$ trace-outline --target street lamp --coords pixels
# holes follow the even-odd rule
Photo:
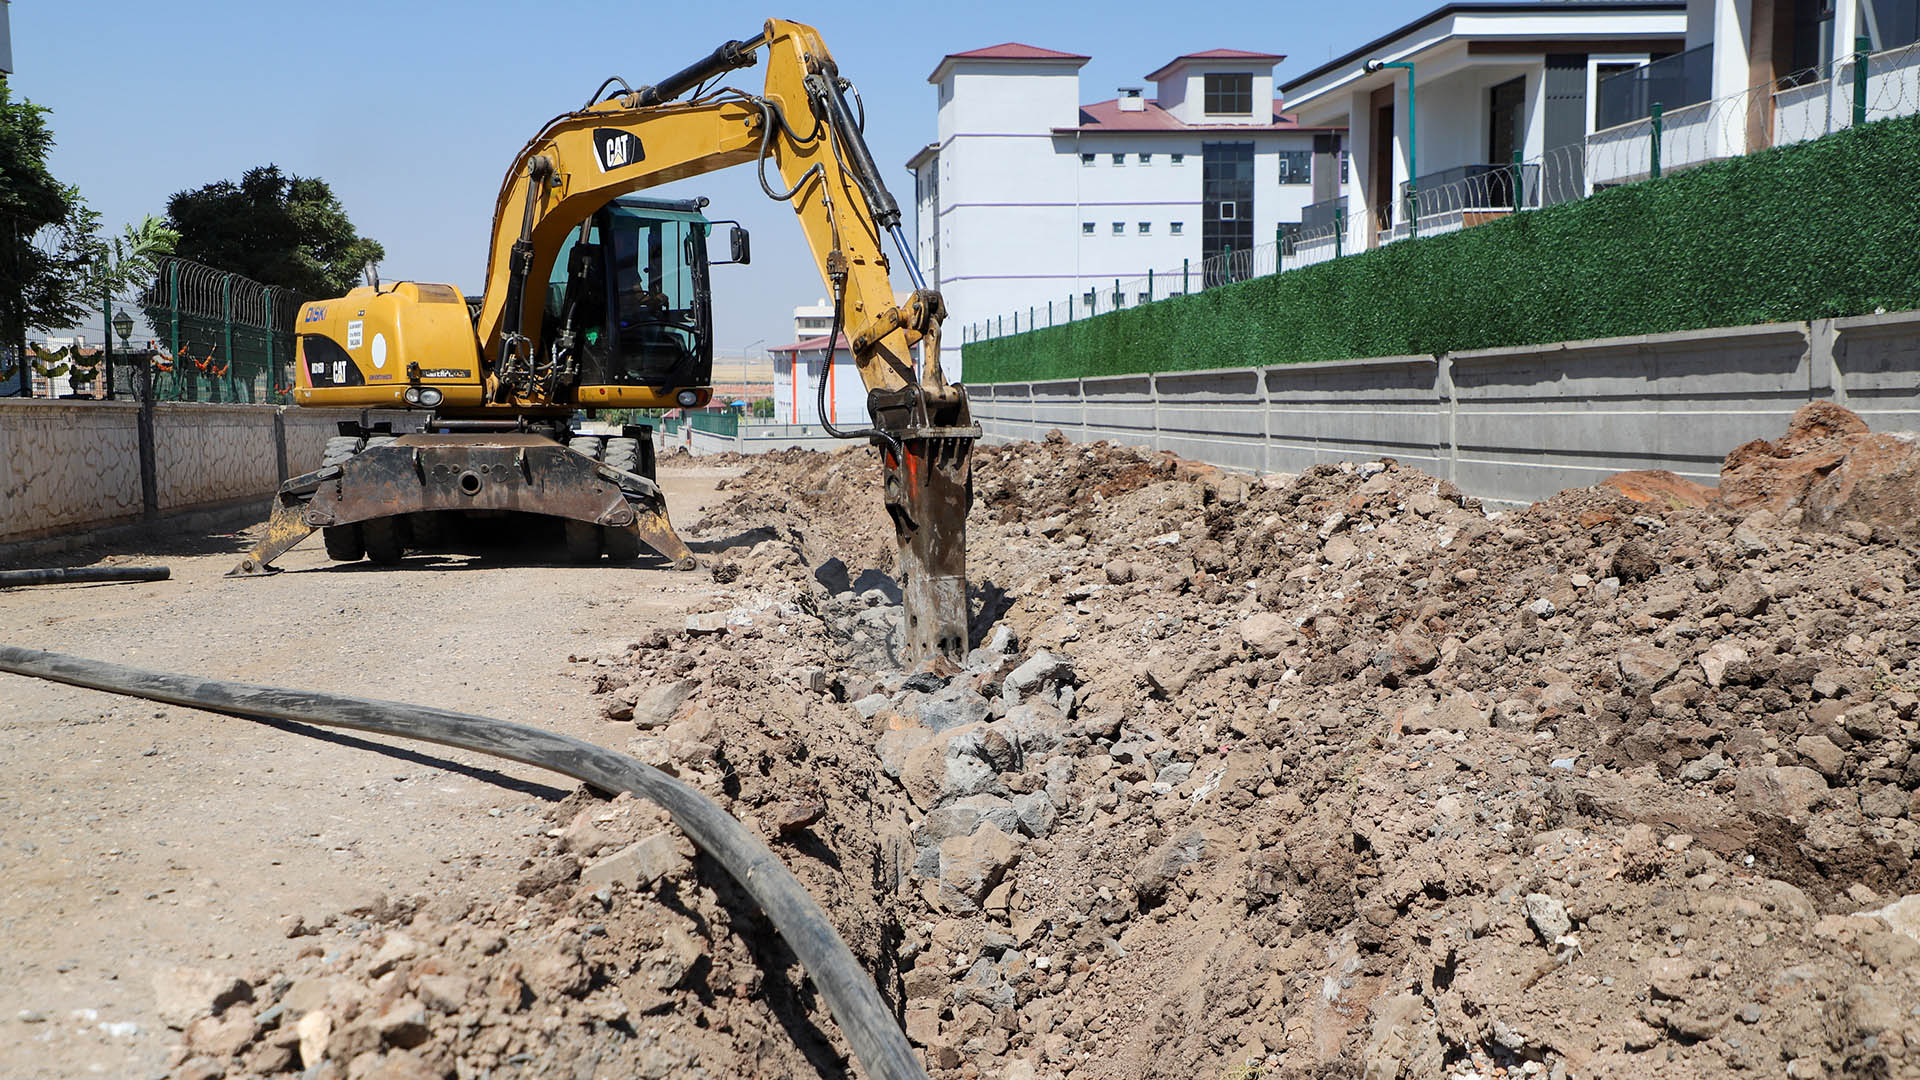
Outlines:
[[[112,325],[115,332],[120,337],[123,350],[129,348],[128,340],[133,328],[133,321],[123,308],[113,316]]]
[[[1415,93],[1415,64],[1410,61],[1383,61],[1377,58],[1368,60],[1365,64],[1366,72],[1376,72],[1388,68],[1399,68],[1407,71],[1408,99],[1407,115],[1409,172],[1408,191],[1408,212],[1409,238],[1417,238],[1418,228],[1417,181],[1418,177],[1416,124],[1417,116]]]
[[[763,337],[747,344],[742,349],[742,372],[741,397],[749,401],[747,412],[751,413],[751,397],[748,391],[749,380],[748,376],[751,352],[755,346],[763,344],[767,339]]]

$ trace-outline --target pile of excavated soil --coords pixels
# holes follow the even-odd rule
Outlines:
[[[1802,505],[1835,471],[1752,509],[1718,498],[1637,500],[1604,485],[1502,513],[1390,460],[1251,479],[1132,449],[1048,442],[979,449],[969,541],[978,646],[963,664],[900,671],[898,591],[872,451],[762,458],[695,530],[731,597],[685,627],[577,665],[609,723],[603,740],[697,783],[769,840],[832,915],[938,1077],[1433,1076],[1896,1076],[1920,1069],[1920,716],[1920,548],[1900,525]],[[303,968],[248,979],[252,1001],[202,1002],[181,1054],[204,1075],[316,1065],[315,1076],[784,1075],[851,1068],[843,1041],[785,950],[719,871],[647,807],[580,794],[531,836],[526,874],[513,896],[405,899],[323,924]]]

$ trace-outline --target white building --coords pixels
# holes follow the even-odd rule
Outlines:
[[[6,0],[0,0],[0,76],[11,74],[13,69],[10,34],[10,3]]]
[[[818,383],[826,353],[827,337],[823,334],[771,349],[774,367],[773,393],[774,413],[771,422],[777,424],[818,424],[820,420],[818,405]],[[865,427],[870,419],[867,407],[867,391],[854,360],[848,339],[844,333],[839,336],[827,384],[827,420],[844,428]]]
[[[796,307],[793,313],[795,342],[818,337],[824,337],[831,328],[834,311],[832,303],[827,298],[821,298],[813,305],[804,305]]]
[[[1523,207],[1587,195],[1593,181],[1584,175],[1584,145],[1597,123],[1596,90],[1600,80],[1683,49],[1689,27],[1686,0],[1589,0],[1557,2],[1453,2],[1284,84],[1287,103],[1303,124],[1348,127],[1352,152],[1352,191],[1345,250],[1361,249],[1408,235],[1408,180],[1421,196],[1421,233],[1444,231],[1512,211],[1517,195]],[[1703,3],[1744,4],[1749,0],[1696,0]],[[1524,163],[1516,184],[1515,155]],[[1414,65],[1410,71],[1377,63]]]
[[[1589,170],[1595,183],[1624,182],[1646,177],[1651,158],[1651,105],[1658,100],[1663,106],[1662,159],[1667,170],[1819,137],[1854,123],[1854,83],[1863,46],[1866,74],[1865,121],[1920,112],[1920,0],[1686,0],[1685,51],[1611,79],[1601,95],[1608,114],[1589,143]]]
[[[1308,125],[1280,113],[1273,91],[1274,54],[1223,49],[1179,56],[1145,77],[1153,87],[1121,87],[1116,97],[1083,105],[1078,72],[1089,56],[1011,43],[947,55],[928,78],[937,89],[937,138],[907,162],[915,177],[918,253],[925,276],[943,292],[951,315],[944,350],[958,353],[967,325],[1019,315],[1022,324],[1065,319],[1068,305],[1110,307],[1114,286],[1156,272],[1155,297],[1197,288],[1202,260],[1228,251],[1245,252],[1297,229],[1308,204],[1329,202],[1342,194],[1341,124]],[[1133,285],[1120,300],[1123,307],[1146,299],[1145,289]],[[961,371],[955,358],[942,358],[949,377]],[[1187,281],[1178,280],[1183,264],[1192,268]]]

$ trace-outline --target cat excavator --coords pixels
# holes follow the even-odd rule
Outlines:
[[[555,117],[516,156],[497,198],[484,294],[468,300],[450,285],[410,282],[361,286],[340,298],[305,304],[298,315],[294,398],[297,405],[362,409],[362,421],[343,423],[317,469],[286,481],[277,492],[264,538],[231,573],[242,576],[270,573],[272,560],[318,529],[332,558],[396,562],[408,548],[427,549],[463,516],[525,512],[562,519],[569,553],[578,559],[631,559],[644,545],[685,570],[696,562],[669,522],[646,428],[628,427],[616,436],[573,436],[570,419],[580,410],[699,407],[711,399],[711,318],[709,305],[706,200],[660,200],[633,194],[647,188],[736,165],[754,166],[767,197],[791,204],[834,302],[834,321],[818,396],[842,333],[868,392],[869,426],[831,433],[874,443],[883,461],[884,503],[897,533],[909,660],[960,656],[968,648],[964,524],[971,496],[970,450],[978,436],[963,387],[947,381],[940,364],[941,295],[927,286],[901,228],[901,213],[863,141],[864,107],[813,28],[778,18],[651,86],[608,78],[582,107]],[[365,419],[372,408],[421,410],[421,431],[400,434]],[[764,53],[766,74],[758,93],[720,85],[730,72],[758,65]],[[914,289],[899,303],[890,280],[889,238]],[[750,238],[734,223],[725,262],[749,262]]]

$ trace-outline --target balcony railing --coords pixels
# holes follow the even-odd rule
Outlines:
[[[1401,184],[1401,202],[1405,203],[1410,193],[1418,196],[1420,218],[1439,214],[1535,207],[1539,205],[1539,163],[1509,164],[1469,164],[1421,176],[1415,185]]]
[[[1650,117],[1653,104],[1658,103],[1667,112],[1708,100],[1712,90],[1712,69],[1713,47],[1710,43],[1607,78],[1599,83],[1597,93],[1597,128],[1604,129]]]
[[[1347,211],[1347,198],[1343,196],[1320,202],[1309,204],[1302,209],[1301,222],[1303,229],[1310,231],[1334,225]]]

